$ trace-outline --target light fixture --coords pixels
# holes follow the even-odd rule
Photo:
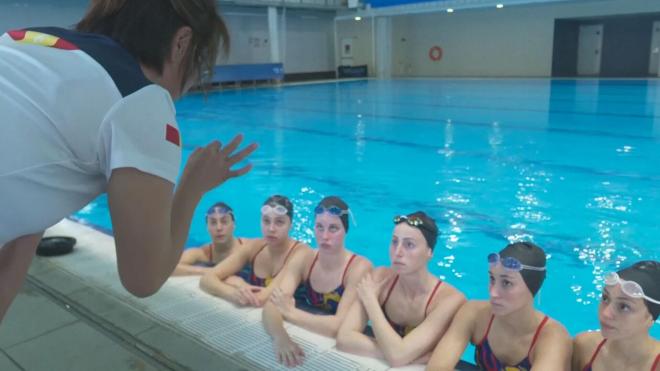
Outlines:
[[[359,16],[355,16],[354,19],[356,21],[360,21],[363,19]]]
[[[497,9],[501,9],[505,6],[502,4],[497,4],[496,7]]]
[[[454,9],[450,8],[448,8],[447,11],[447,13],[453,13],[454,11]]]

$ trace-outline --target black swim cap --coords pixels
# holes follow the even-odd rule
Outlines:
[[[405,222],[409,225],[420,230],[427,243],[428,247],[432,250],[434,249],[439,233],[435,220],[422,211],[416,211],[416,212],[406,215],[405,218],[400,216],[395,218],[395,224],[399,224]],[[421,221],[421,225],[414,221],[417,219]]]
[[[542,268],[546,266],[546,256],[544,251],[538,246],[530,242],[517,242],[507,245],[504,249],[499,252],[500,258],[512,257],[518,260],[524,265]],[[532,295],[534,297],[541,287],[546,277],[546,270],[540,271],[524,269],[519,272]]]
[[[340,198],[336,196],[329,196],[322,199],[317,206],[317,207],[329,208],[333,206],[337,207],[343,211],[346,211],[347,213],[343,213],[339,217],[344,228],[347,233],[349,228],[348,218],[348,212],[349,208],[347,204]]]
[[[645,295],[655,300],[660,300],[660,262],[656,261],[640,261],[627,268],[621,270],[617,272],[620,278],[627,281],[633,281],[640,285]],[[660,305],[644,300],[645,303],[653,319],[656,321],[660,313]]]

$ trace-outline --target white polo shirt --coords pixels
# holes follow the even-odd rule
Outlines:
[[[135,168],[174,183],[179,171],[181,160],[181,143],[173,103],[168,92],[145,78],[135,58],[108,37],[56,28],[38,28],[26,30],[12,31],[0,36],[0,247],[16,237],[41,231],[81,208],[105,191],[112,169],[127,167]]]

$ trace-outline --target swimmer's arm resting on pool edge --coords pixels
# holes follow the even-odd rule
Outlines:
[[[244,248],[234,250],[230,255],[203,275],[200,280],[200,288],[206,292],[232,302],[232,303],[243,306],[247,305],[258,307],[263,305],[256,294],[264,288],[252,286],[240,279],[234,279],[235,275],[247,264],[250,262],[252,256],[256,253],[260,246],[259,239],[246,241]]]
[[[282,272],[277,277],[281,279],[277,284],[271,283],[271,286],[275,286],[273,292],[276,294],[266,302],[262,314],[262,322],[266,331],[272,337],[276,360],[280,363],[288,367],[294,367],[302,364],[305,356],[304,352],[300,346],[293,341],[284,327],[284,316],[280,308],[289,307],[278,302],[278,300],[289,300],[293,301],[293,293],[303,279],[304,264],[309,258],[314,256],[312,250],[304,250],[304,252],[299,254],[294,254],[286,265]],[[290,302],[291,306],[296,305]]]
[[[202,275],[211,269],[213,267],[201,266],[194,265],[199,262],[204,262],[208,260],[206,255],[203,250],[204,246],[196,248],[189,248],[183,251],[180,260],[175,268],[174,273],[173,271],[172,276],[198,275]]]
[[[533,363],[532,370],[537,371],[567,371],[571,370],[571,364],[573,348],[573,342],[571,337],[563,325],[556,321],[551,319],[542,330],[539,334],[538,340],[534,346],[530,354],[530,358]]]
[[[445,332],[456,312],[465,301],[464,295],[447,285],[441,287],[438,295],[440,299],[423,321],[405,336],[399,335],[388,321],[381,306],[378,293],[383,292],[383,285],[389,282],[386,276],[390,274],[386,269],[378,269],[374,275],[365,277],[358,286],[358,295],[367,317],[371,322],[376,344],[391,367],[398,367],[425,360],[427,355]],[[339,343],[344,339],[338,339]]]
[[[375,358],[384,359],[386,358],[375,339],[364,334],[363,332],[368,323],[369,317],[359,296],[352,304],[338,331],[336,347],[341,351]],[[376,269],[371,273],[378,282],[385,279],[382,269]],[[378,298],[382,290],[382,285],[378,285],[374,294]]]
[[[427,366],[427,370],[440,371],[454,371],[456,366],[459,362],[462,354],[470,341],[471,343],[474,336],[476,321],[484,306],[484,302],[480,301],[468,301],[460,308],[454,317],[448,329],[435,347]]]
[[[371,272],[372,266],[370,262],[363,258],[359,257],[354,264],[353,269],[349,270],[344,283],[345,290],[339,302],[336,314],[332,315],[321,315],[310,313],[304,310],[294,307],[287,313],[283,313],[285,320],[299,326],[328,337],[336,338],[340,326],[349,311],[352,304],[357,298],[356,288],[361,279],[367,274]],[[305,267],[304,272],[308,271],[308,267]],[[292,291],[287,294],[293,295]]]
[[[235,170],[229,170],[232,166],[245,158],[257,148],[253,144],[232,155],[242,140],[242,136],[237,136],[223,149],[217,141],[196,150],[191,154],[175,191],[172,183],[157,176],[145,173],[135,168],[128,167],[112,169],[107,189],[108,201],[113,227],[116,246],[118,269],[121,281],[125,288],[134,295],[141,297],[149,296],[156,292],[171,274],[179,260],[187,237],[193,212],[199,201],[206,192],[231,178],[243,175],[251,169],[251,164]]]

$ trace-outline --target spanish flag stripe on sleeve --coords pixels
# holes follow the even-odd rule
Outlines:
[[[77,46],[61,38],[41,32],[21,30],[8,31],[8,35],[17,42],[33,45],[51,47],[64,50],[78,50]]]

